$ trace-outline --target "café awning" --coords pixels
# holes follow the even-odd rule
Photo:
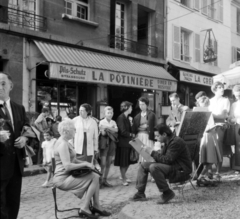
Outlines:
[[[226,88],[231,89],[234,85],[239,84],[240,84],[240,66],[238,66],[225,72],[219,74],[213,77],[213,81],[216,82],[214,81],[219,81],[226,84]]]
[[[65,46],[59,45],[38,41],[34,41],[37,46],[46,59],[50,64],[50,78],[75,81],[98,83],[102,83],[123,86],[129,86],[156,90],[171,91],[169,92],[176,91],[177,87],[177,80],[172,76],[163,68],[160,66],[147,63],[114,56],[107,55]]]

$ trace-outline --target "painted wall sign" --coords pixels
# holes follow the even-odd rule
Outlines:
[[[177,87],[177,82],[162,79],[146,77],[139,75],[128,74],[95,69],[81,67],[61,64],[51,63],[50,66],[50,78],[58,79],[62,80],[79,81],[84,82],[99,83],[115,85],[123,86],[127,86],[155,90],[167,91],[171,92],[176,91]]]
[[[198,84],[207,86],[211,86],[213,83],[213,78],[211,77],[197,74],[185,71],[180,71],[180,81],[184,81],[186,82]]]

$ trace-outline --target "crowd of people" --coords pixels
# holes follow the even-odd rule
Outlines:
[[[38,163],[44,166],[47,171],[47,177],[42,186],[48,188],[52,173],[52,157],[56,165],[52,181],[54,186],[65,191],[70,191],[79,198],[84,200],[80,207],[79,217],[96,218],[103,216],[108,216],[112,214],[102,208],[99,201],[100,189],[113,187],[108,176],[112,164],[119,167],[121,181],[123,186],[128,186],[131,181],[127,174],[130,165],[139,163],[136,184],[137,193],[130,200],[135,201],[147,201],[145,192],[149,173],[161,194],[157,204],[164,204],[173,199],[175,195],[170,186],[171,183],[181,183],[195,177],[198,186],[217,186],[221,178],[220,173],[224,156],[231,154],[231,145],[240,145],[240,85],[234,86],[233,91],[236,101],[231,105],[229,99],[224,96],[224,84],[216,82],[210,87],[215,96],[210,99],[203,90],[195,96],[197,106],[192,111],[200,111],[211,112],[212,117],[209,121],[204,132],[197,140],[196,156],[191,157],[189,149],[185,141],[177,135],[184,112],[191,111],[188,107],[181,104],[177,93],[170,94],[171,110],[165,123],[158,124],[157,117],[149,108],[149,99],[141,96],[138,100],[138,105],[141,111],[132,120],[131,116],[133,106],[132,102],[124,101],[120,104],[121,114],[113,121],[114,109],[110,106],[105,107],[104,112],[105,117],[99,121],[92,116],[92,106],[86,103],[81,105],[79,109],[79,116],[62,120],[61,116],[51,117],[49,109],[43,108],[41,113],[35,121],[35,126],[40,133],[40,145],[38,153]],[[0,132],[0,145],[11,145],[11,147],[0,147],[1,159],[1,218],[17,218],[20,200],[21,182],[25,156],[24,146],[33,138],[38,138],[34,133],[29,134],[31,130],[26,118],[24,108],[10,101],[9,94],[13,86],[10,76],[0,72],[0,84],[5,87],[5,92],[0,93],[0,116],[7,120],[4,128],[9,132]],[[143,144],[142,149],[153,158],[156,162],[149,162],[136,152],[129,142],[137,137]],[[101,174],[90,171],[82,177],[76,177],[70,173],[81,168],[88,168],[94,171],[99,161]],[[226,138],[231,138],[231,144],[226,144]],[[23,133],[26,127],[30,128],[27,133]],[[228,136],[232,129],[235,135]],[[11,159],[7,156],[11,148]],[[9,166],[9,172],[2,167]],[[217,166],[214,174],[212,166]],[[193,162],[196,169],[191,168]]]

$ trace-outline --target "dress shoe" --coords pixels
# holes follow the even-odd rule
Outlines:
[[[147,199],[145,194],[143,193],[138,192],[131,198],[129,199],[132,201],[146,201]]]
[[[113,185],[109,184],[107,181],[103,181],[101,185],[103,187],[113,187]]]
[[[156,203],[159,204],[165,204],[169,202],[169,201],[175,197],[175,193],[171,190],[169,188],[169,190],[163,193],[160,197],[160,200]]]
[[[90,214],[86,212],[81,209],[80,210],[78,213],[80,218],[94,219],[98,219],[99,216],[97,215]]]
[[[92,206],[91,205],[90,209],[93,214],[98,213],[99,215],[104,217],[105,215],[107,217],[111,215],[111,213],[106,211],[107,210],[100,210]]]

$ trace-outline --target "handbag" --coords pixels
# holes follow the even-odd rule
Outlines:
[[[134,149],[132,148],[131,152],[130,153],[130,161],[135,162],[137,162],[139,160],[139,156],[138,152]]]
[[[96,168],[94,169],[88,167],[85,167],[81,168],[70,171],[70,176],[71,174],[74,178],[78,178],[83,177],[93,172],[94,172],[99,175],[101,176],[102,175]]]

